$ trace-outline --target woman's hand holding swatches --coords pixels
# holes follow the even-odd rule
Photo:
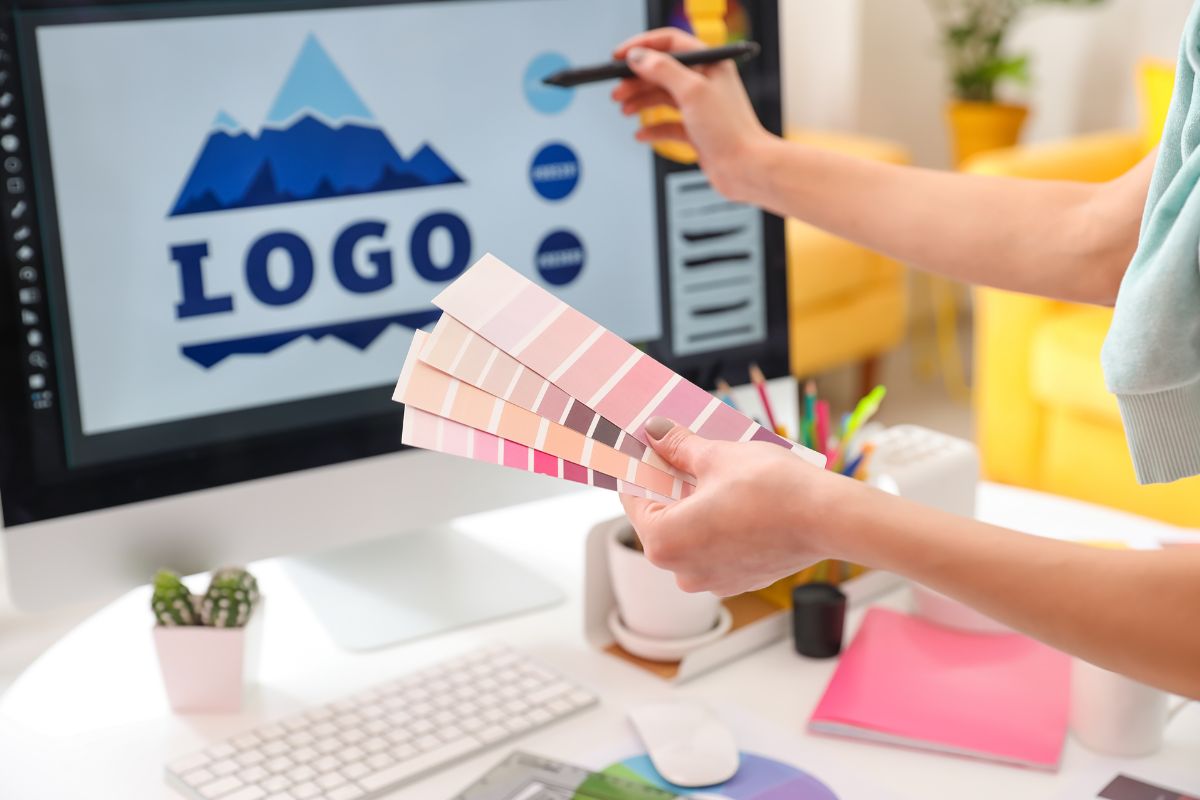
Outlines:
[[[621,496],[627,513],[641,536],[649,560],[675,573],[680,587],[687,591],[710,591],[727,596],[765,587],[826,557],[836,548],[823,537],[821,523],[826,507],[840,495],[838,484],[851,484],[849,480],[815,467],[779,446],[760,442],[738,443],[710,441],[662,418],[649,420],[645,427],[657,452],[679,469],[697,477],[698,489],[687,501],[668,505]]]

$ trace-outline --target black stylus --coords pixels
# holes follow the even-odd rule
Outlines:
[[[634,77],[635,74],[624,60],[593,66],[561,70],[542,79],[544,84],[565,88],[601,81]],[[716,63],[720,61],[730,59],[741,62],[754,58],[762,51],[759,44],[752,41],[745,41],[725,46],[681,53],[671,53],[677,60],[686,66],[695,66]]]

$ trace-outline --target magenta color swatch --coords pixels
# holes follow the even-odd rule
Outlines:
[[[563,460],[562,464],[563,466],[563,478],[570,481],[583,484],[588,484],[588,472],[587,468],[573,462]]]
[[[554,477],[558,477],[558,468],[559,458],[538,450],[534,450],[534,457],[533,461],[534,467],[533,471],[538,474]]]

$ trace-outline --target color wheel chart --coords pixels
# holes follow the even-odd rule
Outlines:
[[[674,793],[707,798],[725,798],[729,800],[838,800],[837,795],[826,785],[814,777],[788,764],[763,756],[743,752],[737,776],[725,784],[697,790],[688,790],[665,783],[652,765],[648,755],[634,756],[611,766],[602,771],[600,775],[644,782]],[[581,785],[573,800],[590,800],[597,795],[589,789],[590,779]]]

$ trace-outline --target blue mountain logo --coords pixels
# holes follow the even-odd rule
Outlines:
[[[232,116],[220,110],[200,153],[168,217],[459,183],[464,179],[428,144],[422,144],[407,160],[399,152],[314,35],[308,36],[273,104],[264,126],[257,135],[244,130]]]

